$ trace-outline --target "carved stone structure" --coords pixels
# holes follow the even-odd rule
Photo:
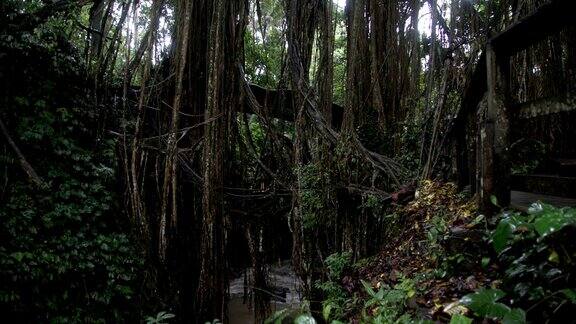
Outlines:
[[[511,202],[511,196],[523,198],[522,192],[542,195],[563,197],[576,198],[576,178],[561,174],[562,170],[569,170],[572,162],[576,157],[576,93],[563,93],[560,97],[538,99],[521,103],[513,102],[510,85],[511,75],[511,58],[518,53],[552,36],[572,28],[576,27],[576,0],[556,0],[543,5],[535,12],[519,21],[503,32],[490,39],[476,69],[455,124],[454,133],[456,148],[456,164],[458,171],[460,186],[470,186],[473,192],[477,193],[481,208],[488,213],[495,211],[492,196],[496,197],[500,206],[508,206]],[[549,166],[548,170],[554,172],[545,176],[530,175],[512,176],[510,161],[510,150],[514,141],[521,137],[546,142],[551,151],[548,156],[558,162],[559,170],[553,170],[555,166]],[[553,129],[538,133],[527,131],[523,128],[530,123],[543,123],[542,118],[550,118],[562,113],[562,120],[554,123]],[[562,204],[574,204],[576,200],[562,200]],[[571,138],[566,134],[574,134]]]

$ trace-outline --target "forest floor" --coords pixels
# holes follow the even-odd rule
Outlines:
[[[483,216],[477,216],[477,207],[473,198],[457,193],[455,184],[427,181],[418,191],[414,200],[405,206],[398,206],[396,213],[402,220],[402,231],[396,235],[396,239],[390,241],[380,254],[361,263],[353,273],[343,279],[347,283],[364,281],[375,290],[385,287],[398,287],[407,290],[407,312],[417,313],[420,317],[431,318],[435,320],[448,321],[453,314],[466,312],[464,306],[459,305],[459,298],[480,288],[489,286],[498,287],[498,280],[489,274],[493,273],[489,266],[474,258],[475,253],[485,248],[482,235]],[[349,293],[361,295],[366,294],[365,287],[358,285],[345,285]],[[376,305],[369,310],[374,312]]]
[[[479,322],[525,323],[530,322],[571,323],[576,303],[576,294],[572,275],[576,258],[573,239],[576,231],[576,210],[572,208],[559,208],[539,203],[534,203],[528,212],[503,209],[500,214],[486,217],[478,212],[474,197],[458,192],[454,184],[425,181],[415,195],[414,199],[405,205],[395,207],[389,218],[392,231],[385,235],[392,238],[377,255],[352,263],[349,254],[332,255],[326,261],[330,279],[319,286],[327,296],[323,303],[323,317],[330,323],[343,323],[338,320],[354,323],[441,323],[470,324],[475,320]]]

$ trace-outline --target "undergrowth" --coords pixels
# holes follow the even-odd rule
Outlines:
[[[0,175],[2,186],[0,196],[0,309],[5,317],[27,322],[90,323],[119,322],[139,318],[134,299],[138,293],[138,276],[142,268],[141,258],[123,220],[121,200],[117,194],[115,141],[96,135],[98,120],[85,91],[80,90],[81,73],[75,51],[59,44],[63,36],[64,26],[42,27],[31,34],[18,35],[9,41],[0,38],[2,76],[12,75],[3,104],[2,117],[14,141],[42,180],[42,187],[30,184],[26,175],[21,169],[18,156],[7,146],[0,153]],[[18,69],[18,74],[13,73],[12,69]]]
[[[414,201],[393,211],[397,240],[390,241],[379,255],[353,263],[349,253],[337,253],[325,258],[326,280],[315,284],[324,294],[322,317],[329,323],[444,323],[465,324],[474,322],[537,323],[547,320],[560,323],[569,322],[576,307],[576,294],[573,273],[576,261],[574,236],[576,228],[576,208],[557,208],[536,202],[527,213],[505,210],[493,217],[487,218],[477,213],[473,198],[458,193],[454,185],[427,181],[421,185]]]

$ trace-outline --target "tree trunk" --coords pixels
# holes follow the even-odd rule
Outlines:
[[[245,13],[244,1],[215,0],[213,4],[208,42],[207,105],[205,120],[209,121],[205,128],[203,158],[203,196],[202,200],[203,212],[201,236],[201,252],[200,279],[197,295],[198,311],[201,320],[210,320],[214,318],[226,319],[227,267],[225,256],[227,237],[227,217],[223,193],[225,173],[227,173],[230,153],[230,146],[233,141],[230,137],[232,127],[236,119],[235,112],[239,104],[238,59],[241,55],[245,19],[242,18]]]
[[[164,262],[166,257],[168,246],[169,235],[168,230],[171,229],[172,235],[176,234],[177,225],[178,201],[177,175],[178,157],[179,124],[180,111],[182,104],[185,70],[188,52],[188,38],[189,34],[187,30],[190,23],[191,6],[186,0],[181,3],[184,11],[181,28],[178,39],[177,54],[174,64],[176,72],[176,78],[171,120],[168,136],[163,182],[162,198],[160,215],[158,248],[160,260]]]

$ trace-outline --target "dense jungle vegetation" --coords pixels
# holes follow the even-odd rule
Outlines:
[[[574,177],[576,106],[576,21],[555,21],[544,14],[576,13],[573,0],[0,0],[0,312],[7,323],[510,323],[576,323],[576,205],[570,185]],[[508,180],[551,171],[567,186],[548,185],[547,190],[563,191],[559,206],[535,199],[527,209],[514,204]],[[522,37],[494,38],[505,30],[520,23],[550,33],[521,48],[520,42],[538,33],[524,32]],[[286,261],[297,292],[271,274]],[[233,299],[233,279],[242,280],[243,298]],[[510,107],[510,122],[502,107],[535,102],[534,109]],[[563,98],[559,104],[546,105],[543,98]],[[534,26],[537,18],[549,24]]]

